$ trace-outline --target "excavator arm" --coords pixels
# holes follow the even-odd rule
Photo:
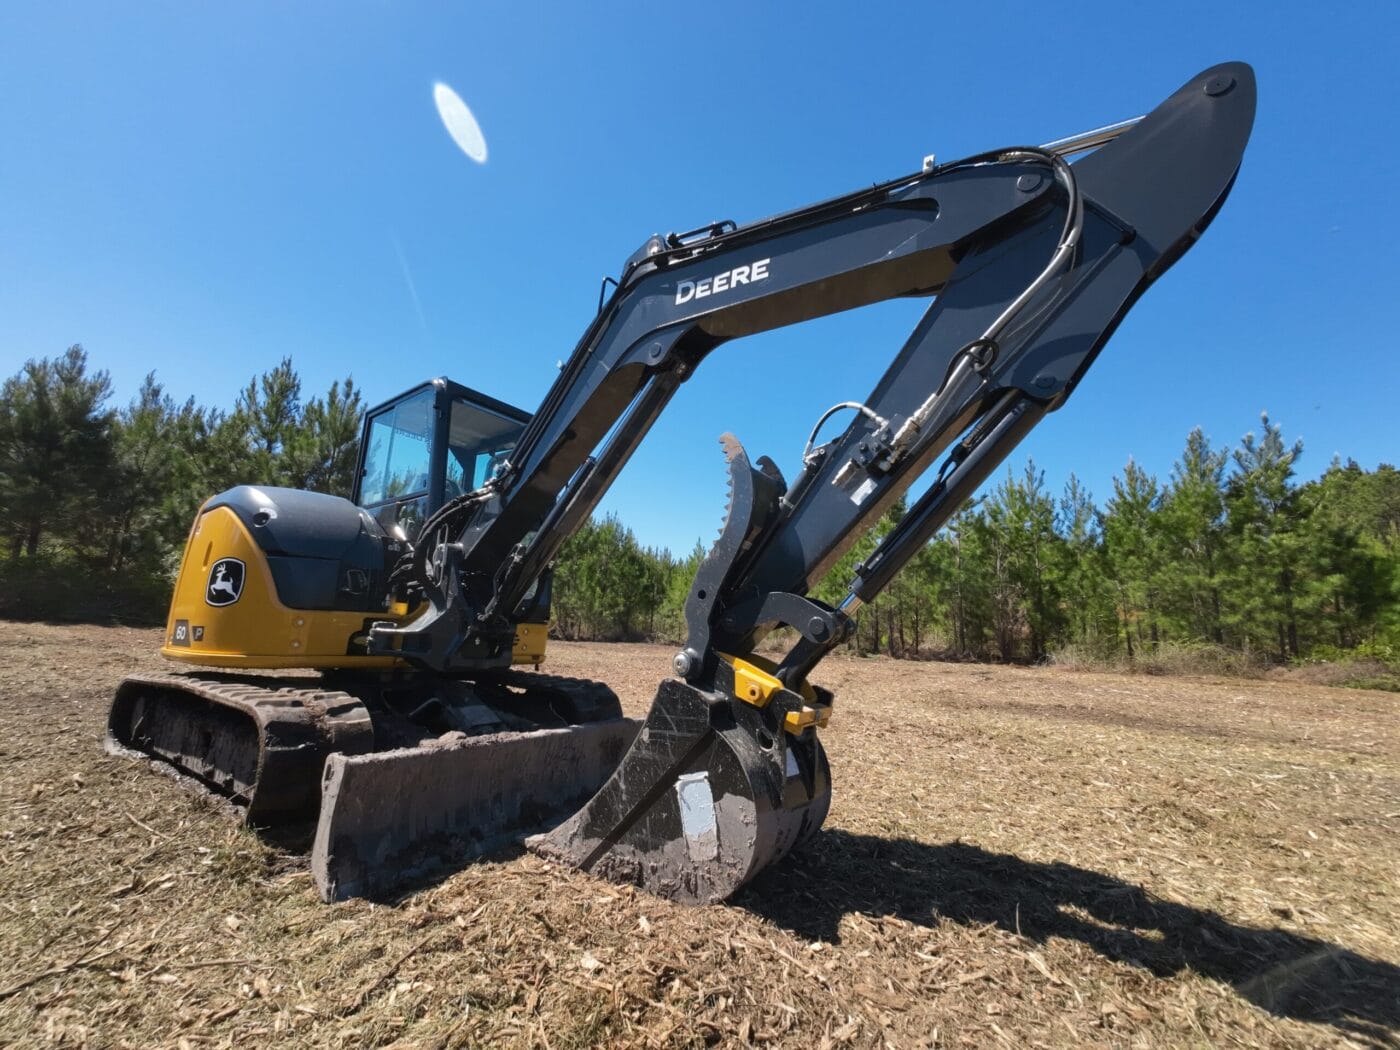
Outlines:
[[[799,475],[789,484],[767,458],[752,463],[736,439],[724,437],[732,490],[726,526],[694,582],[686,608],[688,636],[640,734],[611,780],[583,810],[536,846],[551,856],[685,900],[722,898],[822,824],[829,798],[828,771],[816,731],[830,715],[831,697],[806,680],[818,661],[850,634],[860,605],[874,598],[1043,416],[1065,401],[1132,304],[1204,231],[1234,184],[1256,108],[1250,67],[1233,63],[1207,69],[1140,120],[1047,146],[1006,148],[950,163],[743,227],[725,223],[649,241],[632,257],[502,469],[484,488],[446,504],[426,525],[400,576],[426,598],[422,613],[405,625],[379,624],[370,632],[370,653],[400,656],[438,672],[465,673],[508,662],[513,627],[534,599],[531,590],[569,535],[587,518],[678,388],[725,341],[900,296],[932,297],[932,304],[867,398],[836,407],[852,414],[840,436],[817,445],[817,421]],[[937,478],[857,571],[845,600],[833,609],[808,596],[808,589],[935,462]],[[752,654],[760,638],[782,624],[796,629],[797,641],[781,661],[768,664]],[[1066,158],[1097,146],[1073,165]]]

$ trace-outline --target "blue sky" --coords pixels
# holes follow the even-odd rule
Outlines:
[[[1101,500],[1129,455],[1164,478],[1192,426],[1231,444],[1266,411],[1307,444],[1302,473],[1317,474],[1336,452],[1370,466],[1400,458],[1394,436],[1400,380],[1390,314],[1398,277],[1395,133],[1400,4],[1239,4],[909,5],[776,4],[588,5],[348,3],[107,5],[17,1],[0,6],[0,375],[80,341],[127,401],[151,368],[174,395],[227,406],[250,376],[290,353],[312,392],[351,372],[372,401],[439,373],[533,409],[591,317],[600,285],[647,236],[727,218],[745,222],[917,169],[929,151],[944,160],[997,146],[1049,140],[1148,110],[1202,67],[1231,58],[1254,63],[1261,87],[1256,131],[1231,200],[1200,244],[1141,300],[1064,410],[1049,417],[1012,457],[1034,456],[1055,488],[1074,470]],[[730,344],[715,353],[676,399],[606,501],[647,542],[683,551],[718,528],[725,486],[716,437],[732,429],[753,455],[770,454],[792,477],[810,424],[832,402],[865,396],[923,308],[901,301]],[[466,159],[442,128],[431,98],[437,80],[450,84],[475,112],[490,150],[485,166]]]

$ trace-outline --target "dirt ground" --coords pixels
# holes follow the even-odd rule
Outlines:
[[[270,847],[178,783],[99,749],[104,705],[123,673],[157,666],[158,631],[3,624],[0,655],[0,1044],[123,1046],[384,1045],[585,1047],[777,1044],[787,1046],[1201,1046],[1400,1045],[1400,695],[1263,682],[1138,678],[1048,670],[830,659],[815,677],[838,692],[836,715],[824,736],[833,766],[834,804],[824,833],[725,906],[690,909],[554,867],[516,849],[469,866],[392,904],[319,904],[301,858]],[[609,680],[631,714],[643,714],[671,653],[657,646],[552,645],[550,670]]]

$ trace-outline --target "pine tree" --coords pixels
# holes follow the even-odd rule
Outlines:
[[[1336,460],[1320,478],[1300,485],[1293,478],[1303,443],[1289,444],[1265,414],[1260,434],[1248,434],[1232,454],[1213,448],[1200,430],[1192,431],[1165,487],[1130,460],[1102,511],[1073,475],[1059,500],[1051,499],[1033,462],[1007,475],[983,500],[962,510],[862,612],[853,646],[910,658],[937,644],[963,656],[1037,659],[1070,642],[1104,655],[1126,648],[1130,660],[1162,641],[1207,642],[1287,660],[1355,651],[1375,660],[1400,660],[1400,471],[1386,464],[1372,471]],[[129,404],[114,412],[109,380],[76,345],[57,358],[29,361],[0,388],[0,611],[13,615],[112,615],[139,605],[157,617],[191,521],[203,500],[238,483],[278,484],[350,494],[364,405],[349,377],[307,400],[290,357],[248,382],[230,411],[175,401],[151,373]],[[630,528],[613,516],[588,523],[564,545],[554,567],[557,629],[567,637],[684,639],[684,604],[707,548],[700,544],[684,559],[640,546]],[[847,595],[856,570],[905,512],[901,502],[859,539],[814,589],[815,596],[836,605]]]
[[[1129,659],[1146,646],[1155,647],[1160,639],[1158,600],[1163,566],[1163,557],[1156,514],[1160,499],[1160,488],[1155,478],[1129,459],[1122,477],[1113,478],[1114,495],[1107,503],[1101,522],[1106,562],[1115,593],[1119,620]]]
[[[55,359],[30,360],[0,388],[0,519],[6,532],[11,560],[23,554],[34,558],[47,538],[74,551],[97,521],[103,494],[112,479],[114,413],[106,404],[112,391],[107,371],[87,372],[87,354],[77,344]]]
[[[882,515],[880,519],[845,552],[812,590],[813,596],[832,606],[839,605],[847,596],[856,577],[856,568],[871,556],[881,539],[893,529],[905,512],[905,502],[900,500]],[[882,638],[886,635],[880,618],[884,608],[878,597],[862,609],[857,620],[857,627],[850,640],[851,647],[859,654],[880,652]]]
[[[314,397],[306,403],[294,425],[286,429],[278,463],[274,471],[283,485],[349,497],[352,492],[360,431],[364,413],[362,395],[348,376],[343,382],[334,382],[325,398]]]
[[[294,444],[301,417],[301,382],[289,357],[284,357],[276,367],[251,380],[240,394],[228,422],[230,426],[243,432],[247,447],[249,476],[241,480],[247,483],[278,484],[291,480],[282,454],[289,444]]]
[[[1019,480],[1010,471],[984,503],[982,521],[986,547],[992,559],[994,631],[1002,660],[1016,659],[1019,639],[1024,632],[1031,660],[1043,659],[1051,639],[1058,636],[1064,615],[1061,600],[1063,549],[1055,528],[1055,502],[1044,489],[1043,475],[1029,459]]]
[[[1304,448],[1301,439],[1287,446],[1279,426],[1262,413],[1262,437],[1248,432],[1233,454],[1234,470],[1228,482],[1226,498],[1227,525],[1237,547],[1232,594],[1232,617],[1248,646],[1274,647],[1280,661],[1301,655],[1298,616],[1303,595],[1300,574],[1303,568],[1305,536],[1303,530],[1307,508],[1292,483],[1294,467]]]
[[[1099,513],[1090,494],[1075,475],[1071,473],[1060,501],[1057,530],[1064,543],[1065,561],[1063,591],[1066,613],[1067,637],[1095,652],[1104,653],[1117,647],[1117,621],[1112,589],[1105,567],[1099,524]]]
[[[1400,547],[1388,497],[1400,494],[1400,474],[1385,465],[1373,473],[1364,472],[1353,462],[1344,467],[1336,460],[1322,477],[1301,487],[1297,496],[1304,509],[1306,641],[1345,649],[1376,640],[1387,611],[1400,604],[1396,568],[1400,563]]]
[[[678,561],[670,558],[669,554],[662,574],[664,591],[658,613],[658,640],[679,644],[685,640],[688,632],[684,610],[695,577],[708,552],[703,542],[699,538],[687,557]]]
[[[1223,479],[1229,453],[1212,449],[1201,428],[1192,429],[1181,457],[1173,466],[1171,483],[1164,495],[1159,512],[1163,557],[1172,570],[1163,574],[1162,589],[1163,613],[1184,636],[1220,643],[1224,642],[1222,582],[1225,554]]]
[[[632,532],[613,514],[600,521],[590,520],[565,542],[555,562],[553,598],[557,629],[563,637],[611,640],[638,637],[640,624],[650,619],[657,592],[660,566],[646,555]]]
[[[159,571],[173,549],[183,540],[198,501],[190,489],[195,476],[188,453],[199,413],[192,398],[178,406],[155,379],[155,373],[148,373],[135,399],[119,413],[116,422],[115,460],[104,512],[107,519],[105,566],[111,572],[122,572],[133,558],[150,571]]]
[[[949,648],[958,656],[973,657],[982,655],[992,623],[990,574],[983,539],[982,515],[978,505],[972,504],[960,510],[932,542],[929,549],[929,568],[931,600],[942,615]]]

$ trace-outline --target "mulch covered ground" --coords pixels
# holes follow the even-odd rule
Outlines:
[[[472,865],[391,903],[319,904],[300,857],[266,844],[177,782],[99,749],[105,703],[123,673],[158,666],[159,631],[4,624],[0,655],[0,1043],[112,1046],[399,1045],[616,1046],[1199,1046],[1400,1045],[1400,695],[1262,681],[1138,678],[1048,670],[830,659],[816,677],[839,694],[836,715],[826,735],[836,796],[825,833],[725,906],[689,909],[555,867],[515,850]],[[671,653],[657,646],[552,645],[550,670],[608,680],[632,714],[643,714]]]

